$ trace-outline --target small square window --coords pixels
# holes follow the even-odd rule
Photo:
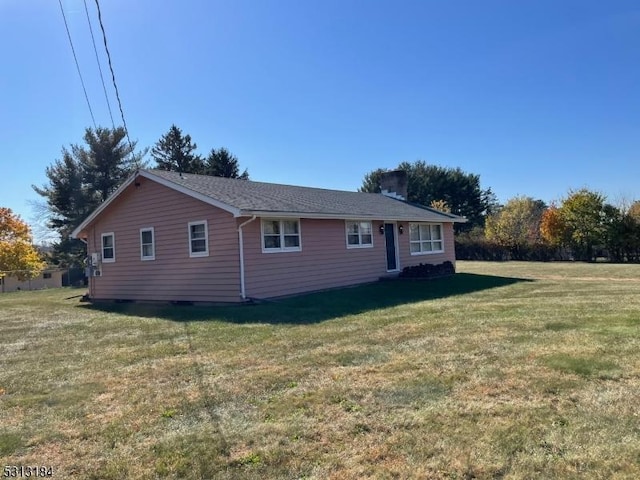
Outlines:
[[[373,246],[372,223],[368,221],[346,221],[347,243],[347,248],[356,248],[371,247]]]

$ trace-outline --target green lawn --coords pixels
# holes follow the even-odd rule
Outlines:
[[[430,282],[390,282],[300,297],[256,306],[230,307],[145,306],[128,304],[94,307],[78,302],[83,291],[67,289],[0,294],[0,469],[5,465],[52,465],[55,478],[135,479],[152,478],[218,479],[505,478],[639,478],[640,470],[640,265],[459,262],[457,276]]]

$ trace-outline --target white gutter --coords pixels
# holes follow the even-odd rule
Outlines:
[[[243,240],[243,232],[242,228],[256,219],[258,217],[254,214],[251,218],[238,226],[239,240],[240,269],[240,291],[242,301],[246,300],[245,277],[244,255]]]

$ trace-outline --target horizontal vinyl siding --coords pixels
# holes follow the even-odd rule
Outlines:
[[[386,263],[384,237],[378,233],[379,222],[374,222],[373,248],[346,248],[345,222],[341,220],[323,220],[301,219],[301,238],[302,252],[262,253],[261,244],[260,218],[245,227],[244,237],[245,241],[246,286],[247,297],[266,298],[374,281],[386,273]]]
[[[267,298],[375,281],[388,274],[386,267],[386,252],[385,237],[378,232],[382,221],[373,222],[373,248],[346,248],[345,222],[341,220],[323,220],[301,219],[301,238],[302,252],[263,253],[261,246],[260,218],[244,227],[246,276],[246,289],[248,297],[259,298]],[[400,222],[403,226],[404,234],[396,234],[400,260],[400,269],[422,263],[438,264],[448,260],[455,263],[454,241],[452,223],[443,224],[444,253],[438,254],[411,256],[407,222]]]
[[[240,300],[238,239],[235,219],[228,213],[144,178],[138,178],[139,188],[132,185],[101,215],[89,231],[88,253],[101,251],[101,234],[107,232],[115,233],[115,263],[102,263],[102,277],[91,277],[90,295],[96,299],[118,299],[168,301],[236,302]],[[189,258],[188,222],[206,220],[208,225],[209,256]],[[140,260],[140,228],[154,227],[155,260]]]

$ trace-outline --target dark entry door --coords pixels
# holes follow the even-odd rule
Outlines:
[[[387,267],[387,271],[392,271],[397,270],[397,257],[396,253],[395,232],[394,230],[395,226],[393,223],[385,223],[384,228],[386,245]]]

